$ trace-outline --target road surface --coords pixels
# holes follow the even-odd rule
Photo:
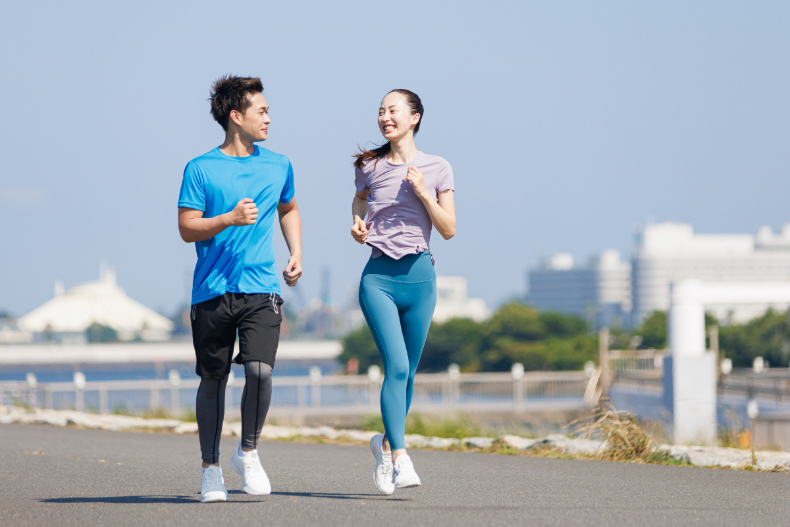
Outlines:
[[[230,498],[229,503],[199,504],[200,464],[197,436],[156,433],[129,433],[29,425],[0,425],[0,526],[162,525],[195,527],[199,525],[334,526],[485,526],[489,525],[582,526],[790,526],[790,475],[709,469],[437,451],[411,451],[415,466],[423,481],[423,487],[398,491],[391,498],[376,494],[372,481],[373,457],[365,446],[268,442],[260,444],[261,459],[272,481],[273,494],[262,498],[242,493],[240,478],[228,463],[235,441],[223,437],[221,461]]]

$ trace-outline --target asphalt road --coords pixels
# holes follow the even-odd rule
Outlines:
[[[397,491],[391,498],[376,494],[372,480],[373,458],[367,447],[269,442],[260,445],[261,458],[272,482],[273,494],[261,498],[242,493],[240,478],[228,464],[235,441],[223,437],[222,465],[231,500],[227,503],[199,504],[200,463],[197,437],[152,433],[127,433],[27,425],[0,425],[0,526],[161,525],[262,525],[273,526],[340,525],[481,526],[485,525],[682,526],[790,526],[790,476],[783,474],[571,460],[430,451],[410,452],[424,485],[420,488]]]

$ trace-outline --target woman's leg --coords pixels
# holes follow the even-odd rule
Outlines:
[[[242,433],[241,448],[246,451],[256,450],[261,431],[270,405],[272,393],[272,368],[268,364],[258,361],[249,361],[244,363],[246,381],[242,394],[241,409]]]
[[[363,276],[360,286],[360,304],[384,363],[385,377],[381,394],[381,410],[387,438],[392,450],[403,449],[407,400],[406,395],[409,372],[409,361],[402,331],[398,309],[393,299],[392,288],[403,285],[369,276]]]
[[[435,281],[413,284],[408,284],[410,290],[411,302],[407,309],[400,313],[401,326],[407,352],[409,365],[406,393],[406,412],[407,414],[411,404],[413,389],[413,383],[421,355],[426,341],[437,300],[436,285]]]
[[[196,400],[196,412],[201,450],[204,467],[219,463],[219,447],[224,417],[225,401],[225,393],[228,377],[220,378],[202,378],[198,390]]]

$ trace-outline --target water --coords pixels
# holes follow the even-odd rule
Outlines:
[[[0,365],[0,381],[24,381],[28,372],[35,373],[38,383],[63,382],[72,382],[74,373],[80,370],[85,376],[87,381],[147,380],[167,378],[170,370],[174,369],[178,371],[182,379],[197,379],[194,363],[175,362],[177,363],[162,362],[158,363],[128,364],[86,364],[64,365]],[[326,359],[322,360],[276,360],[273,376],[307,376],[312,366],[318,366],[324,376],[342,371],[342,366],[337,360]],[[241,365],[233,364],[232,371],[237,379],[244,379],[244,370]]]

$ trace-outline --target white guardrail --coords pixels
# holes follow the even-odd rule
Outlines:
[[[536,409],[571,409],[585,407],[583,397],[590,379],[583,371],[555,372],[524,372],[516,368],[510,373],[461,373],[451,367],[447,373],[417,375],[414,382],[413,409],[419,411],[463,410],[468,411],[506,411]],[[74,382],[38,383],[31,377],[25,382],[0,382],[0,404],[57,409],[72,409],[102,413],[127,413],[138,414],[161,408],[175,415],[194,408],[199,379],[181,379],[176,370],[171,370],[169,379],[117,381],[87,381],[81,373],[75,373]],[[369,414],[378,412],[382,377],[378,368],[372,368],[367,375],[321,375],[319,371],[313,371],[310,376],[289,377],[273,376],[273,394],[270,415],[287,415]],[[237,411],[245,380],[230,378],[226,394],[226,404],[230,412]]]

